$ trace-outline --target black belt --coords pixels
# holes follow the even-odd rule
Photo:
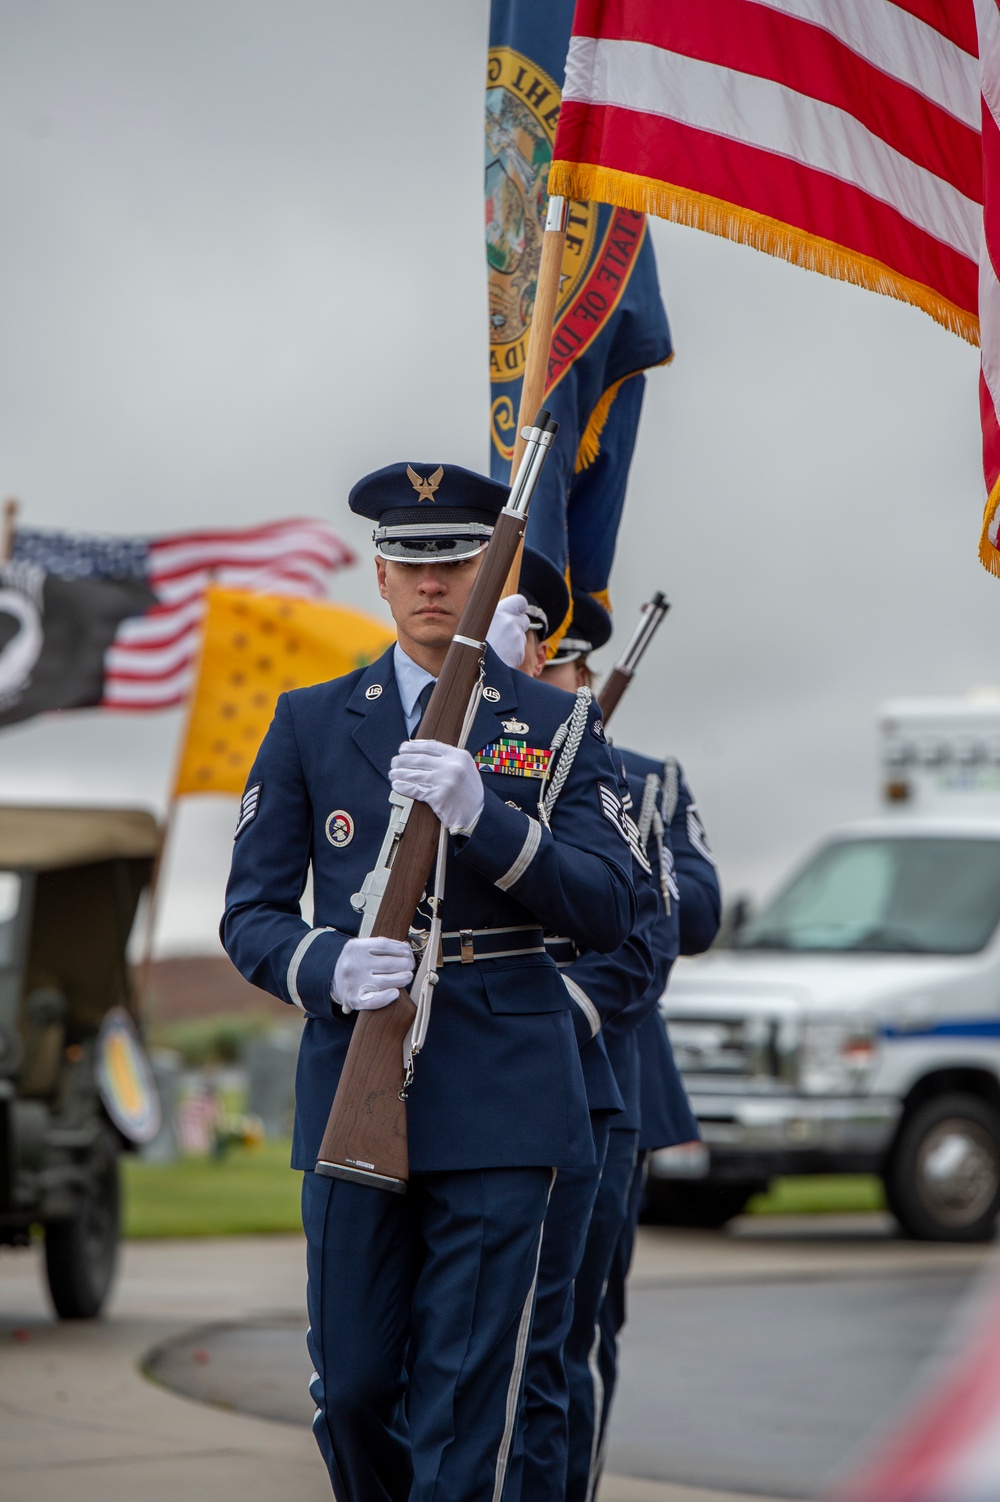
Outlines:
[[[470,963],[497,958],[545,953],[542,928],[531,925],[519,925],[508,927],[463,930],[443,932],[441,936],[443,963]]]

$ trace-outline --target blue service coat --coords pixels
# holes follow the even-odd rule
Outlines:
[[[623,1039],[628,1039],[635,1027],[628,1023],[617,1037],[610,1029],[617,1019],[632,1015],[637,1001],[655,986],[658,973],[655,942],[659,912],[646,858],[633,852],[632,875],[637,904],[635,923],[626,941],[610,955],[587,949],[562,968],[562,976],[576,1007],[574,1015],[590,1111],[614,1113],[614,1125],[630,1110],[627,1097],[637,1091],[638,1059],[636,1055],[632,1071],[637,1077],[633,1083],[629,1062],[623,1063]],[[627,783],[623,777],[619,785],[626,806],[631,802]]]
[[[659,901],[654,940],[658,965],[656,979],[640,1006],[642,1014],[633,1036],[638,1059],[639,1091],[638,1108],[639,1148],[648,1150],[699,1138],[700,1133],[677,1068],[658,1006],[676,955],[701,952],[713,942],[721,919],[721,894],[716,866],[688,784],[678,766],[678,793],[672,816],[665,822],[662,859],[652,832],[647,843],[647,856],[658,877]],[[660,781],[659,803],[662,816],[665,763],[615,746],[628,777],[636,818],[640,809],[647,777],[653,775]],[[615,1128],[626,1124],[628,1117],[614,1119]],[[663,891],[670,895],[669,912]]]
[[[389,764],[407,734],[389,650],[378,662],[333,681],[282,695],[249,777],[237,831],[221,933],[225,949],[248,981],[306,1011],[297,1075],[292,1166],[312,1170],[355,1022],[330,997],[334,969],[347,938],[358,933],[359,916],[349,901],[376,863],[388,819]],[[520,1166],[577,1167],[593,1161],[593,1146],[571,998],[552,959],[541,954],[441,966],[428,1035],[408,1097],[409,1162],[414,1173]],[[472,835],[450,843],[443,913],[445,931],[536,924],[608,953],[624,943],[634,923],[636,903],[631,877],[631,852],[613,762],[594,706],[576,757],[547,829],[537,817],[540,779],[484,770],[485,805]],[[573,708],[572,696],[510,670],[487,648],[484,692],[467,746],[473,754],[512,734],[503,721],[519,722],[515,740],[543,752]],[[313,873],[313,925],[302,917],[300,903],[310,865]]]

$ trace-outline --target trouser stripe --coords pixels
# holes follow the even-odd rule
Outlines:
[[[592,1501],[599,1474],[601,1419],[604,1397],[604,1385],[600,1370],[599,1360],[601,1340],[601,1330],[599,1320],[595,1326],[594,1338],[588,1357],[588,1367],[590,1371],[593,1385],[593,1428],[591,1444],[591,1453],[586,1496],[586,1502]]]
[[[520,1395],[531,1328],[544,1228],[544,1220],[539,1232],[534,1275],[520,1316],[513,1366],[506,1399],[505,1422],[496,1464],[494,1489],[492,1502],[501,1502],[508,1467],[515,1424],[520,1404]],[[550,1199],[557,1171],[552,1169],[548,1198]]]

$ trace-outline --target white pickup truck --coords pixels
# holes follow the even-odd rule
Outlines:
[[[912,701],[887,704],[881,721],[884,817],[839,830],[825,840],[761,910],[742,924],[725,947],[678,966],[662,1005],[675,1053],[702,1130],[706,1149],[669,1149],[652,1156],[648,1189],[649,1217],[691,1224],[722,1225],[775,1175],[868,1171],[882,1175],[890,1207],[907,1233],[924,1239],[960,1241],[990,1238],[1000,1209],[1000,701]]]

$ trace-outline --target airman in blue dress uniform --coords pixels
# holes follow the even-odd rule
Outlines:
[[[375,663],[331,682],[283,695],[250,775],[237,830],[221,937],[243,976],[306,1013],[297,1078],[293,1166],[302,1170],[316,1436],[340,1502],[502,1502],[531,1315],[542,1224],[555,1173],[593,1164],[594,1148],[572,999],[541,939],[545,928],[601,951],[616,950],[632,930],[636,908],[628,827],[614,766],[594,706],[576,715],[574,741],[553,752],[553,741],[578,701],[514,671],[487,646],[481,698],[465,750],[412,737],[456,627],[507,489],[455,465],[393,465],[359,482],[350,495],[352,509],[376,521],[378,585],[395,618],[399,642]],[[411,1180],[402,1196],[312,1172],[357,1011],[387,1005],[414,976],[411,946],[360,934],[353,898],[377,859],[388,820],[390,794],[426,800],[449,831],[440,983],[408,1100]],[[524,600],[516,596],[498,610],[489,638],[505,648],[525,632]],[[300,905],[311,867],[314,911],[307,922]]]
[[[565,1496],[575,1502],[591,1501],[599,1474],[602,1440],[616,1374],[617,1337],[624,1320],[624,1282],[630,1258],[645,1149],[693,1139],[699,1135],[657,1008],[680,946],[684,919],[679,880],[692,903],[687,942],[708,947],[718,926],[719,890],[715,867],[680,769],[613,747],[628,789],[624,799],[637,823],[647,877],[634,870],[640,899],[652,904],[654,916],[645,932],[653,950],[653,972],[647,986],[631,984],[627,973],[619,977],[619,1005],[601,1031],[623,1099],[623,1110],[609,1119],[603,1165],[582,1248],[575,1254],[570,1322],[563,1349],[564,1397],[558,1391],[551,1362],[542,1371],[543,1392],[533,1393],[532,1383],[541,1366],[529,1352],[528,1394],[535,1399],[535,1432],[551,1433],[551,1415],[560,1399],[568,1406],[565,1478],[557,1492],[550,1482],[555,1469],[531,1464],[530,1416],[522,1502]],[[572,622],[544,676],[567,688],[589,683],[588,654],[611,639],[611,617],[592,596],[574,592]],[[587,960],[614,985],[614,956],[590,955]],[[691,838],[696,827],[700,832],[697,849]]]
[[[574,1410],[580,1444],[567,1496],[583,1502],[594,1495],[603,1464],[608,1421],[617,1378],[619,1336],[626,1319],[626,1283],[644,1191],[646,1157],[653,1150],[699,1140],[700,1132],[675,1062],[663,1021],[654,1003],[637,1028],[639,1059],[639,1126],[635,1167],[629,1187],[625,1219],[615,1246],[595,1329],[579,1327],[575,1333],[577,1350],[588,1344],[586,1373],[578,1356],[575,1362],[577,1400]],[[615,746],[627,774],[635,812],[652,793],[658,806],[659,820],[639,818],[640,836],[651,865],[661,871],[661,907],[653,944],[668,973],[678,954],[696,954],[708,949],[718,933],[721,913],[721,894],[717,870],[699,814],[683,772],[674,760],[663,762]]]
[[[546,935],[546,944],[576,1005],[576,1019],[595,1146],[595,1164],[559,1173],[549,1204],[539,1264],[535,1310],[525,1378],[525,1390],[512,1468],[512,1494],[525,1502],[560,1501],[565,1489],[569,1441],[568,1420],[569,1398],[562,1352],[573,1318],[573,1286],[586,1244],[587,1232],[600,1181],[612,1124],[625,1106],[605,1044],[606,1024],[649,988],[654,979],[652,940],[658,909],[649,881],[649,869],[637,847],[633,855],[633,876],[638,902],[636,921],[627,940],[611,956],[581,949],[564,936]],[[541,672],[546,657],[540,644],[568,613],[569,595],[561,573],[544,556],[526,548],[519,581],[531,621],[531,647],[523,665],[526,671]],[[619,785],[624,803],[630,800],[624,777]],[[630,820],[631,836],[638,847],[638,836]]]

